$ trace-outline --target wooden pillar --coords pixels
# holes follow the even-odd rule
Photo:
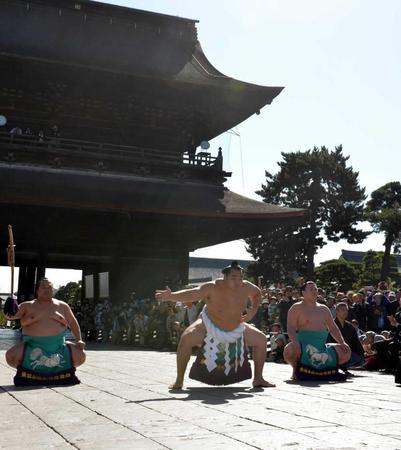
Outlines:
[[[36,274],[36,265],[34,264],[28,264],[27,267],[26,272],[25,293],[25,300],[30,300],[34,298],[36,294],[35,290]]]
[[[36,276],[35,285],[37,285],[40,280],[45,277],[46,270],[47,256],[46,254],[42,253],[41,253],[39,258],[37,262]]]
[[[17,294],[19,303],[24,301],[28,299],[26,297],[25,299],[26,285],[26,273],[27,269],[26,265],[20,265],[19,267],[18,288],[18,292]]]

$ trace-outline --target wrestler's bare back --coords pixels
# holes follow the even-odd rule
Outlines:
[[[18,315],[20,318],[23,334],[33,336],[51,336],[59,334],[67,328],[66,311],[66,305],[64,302],[54,299],[48,302],[41,302],[35,299],[31,301],[25,302],[20,305],[20,310]]]
[[[259,290],[252,284],[244,280],[241,286],[232,289],[228,287],[224,280],[217,279],[214,283],[209,283],[205,286],[207,295],[204,300],[207,304],[209,318],[219,327],[226,330],[233,330],[242,322],[242,318],[251,297],[255,295]]]
[[[291,308],[291,312],[292,318],[296,325],[296,329],[299,330],[319,331],[327,328],[331,314],[329,309],[324,305],[317,303],[314,305],[309,305],[301,301],[294,304]]]

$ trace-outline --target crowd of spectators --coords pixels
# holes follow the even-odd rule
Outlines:
[[[45,138],[49,137],[50,138],[60,138],[60,130],[58,125],[54,124],[47,131],[42,128],[37,130],[33,130],[28,127],[23,129],[22,127],[18,126],[13,127],[9,132],[10,138],[12,139],[20,137],[28,138],[37,139],[38,142],[44,142]]]
[[[351,347],[352,357],[348,367],[382,371],[388,373],[396,373],[401,353],[401,290],[390,290],[385,282],[380,282],[377,287],[369,287],[354,291],[343,292],[339,291],[327,292],[320,288],[318,290],[318,302],[328,307],[347,344]],[[287,328],[287,314],[290,307],[301,298],[299,291],[291,286],[276,288],[262,289],[263,297],[261,305],[253,321],[255,325],[270,336],[271,361],[283,362],[282,353],[287,340],[286,334]],[[332,343],[333,337],[329,336],[328,341]]]
[[[73,309],[80,324],[83,336],[88,341],[109,342],[115,344],[123,344],[149,348],[175,350],[181,335],[185,328],[195,321],[202,306],[201,302],[182,304],[178,303],[156,302],[150,299],[136,299],[118,304],[113,304],[106,298],[94,306],[89,303],[82,305],[78,305]]]
[[[352,365],[369,370],[377,370],[393,373],[396,369],[401,348],[401,290],[396,291],[388,289],[385,283],[380,283],[376,288],[370,287],[356,291],[340,292],[327,292],[319,287],[317,301],[329,308],[346,341],[350,345],[352,352]],[[88,304],[77,307],[75,312],[81,326],[83,334],[88,341],[109,342],[115,344],[123,344],[149,348],[176,350],[180,336],[187,326],[195,321],[203,305],[202,302],[187,304],[160,302],[150,299],[134,300],[114,305],[107,299],[95,306]],[[299,289],[295,287],[278,285],[262,289],[262,300],[257,312],[252,320],[253,324],[268,336],[267,361],[283,362],[283,349],[288,341],[287,332],[287,312],[293,304],[301,300]]]
[[[401,290],[390,290],[385,283],[381,282],[377,287],[369,287],[354,291],[343,292],[339,291],[327,292],[319,287],[317,301],[327,306],[352,352],[350,367],[394,373],[400,369],[399,359],[401,355]],[[159,302],[149,299],[135,299],[121,303],[114,303],[107,299],[95,304],[88,301],[74,305],[73,309],[82,329],[83,340],[134,346],[164,350],[175,350],[184,329],[196,320],[203,306],[203,302],[180,304],[182,303]],[[298,287],[277,285],[262,288],[262,301],[251,323],[265,333],[268,339],[266,361],[283,362],[283,350],[288,341],[287,330],[287,314],[292,305],[302,299]],[[332,340],[330,334],[328,340]]]

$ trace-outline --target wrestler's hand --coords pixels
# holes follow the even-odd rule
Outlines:
[[[84,341],[80,340],[78,341],[77,341],[75,345],[77,345],[75,346],[81,350],[83,350],[85,348],[86,344]]]
[[[346,354],[350,354],[351,352],[351,350],[349,346],[345,343],[341,344],[340,343],[340,347],[345,353]]]
[[[159,301],[169,301],[171,298],[171,289],[167,286],[166,285],[166,290],[156,290],[155,295],[155,299]]]

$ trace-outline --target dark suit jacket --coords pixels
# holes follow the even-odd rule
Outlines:
[[[356,331],[351,322],[347,321],[344,322],[344,326],[343,327],[336,317],[335,322],[340,330],[345,342],[348,344],[351,349],[351,351],[355,353],[363,356],[364,352],[363,348],[360,342]],[[327,341],[331,343],[336,342],[333,337],[329,334]]]

